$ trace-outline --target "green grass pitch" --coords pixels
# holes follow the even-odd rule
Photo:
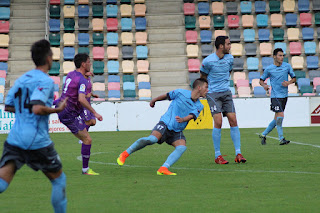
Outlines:
[[[177,173],[177,176],[157,176],[156,172],[172,151],[172,147],[165,144],[150,146],[131,155],[127,160],[125,166],[121,167],[115,164],[117,156],[137,139],[148,135],[151,131],[111,132],[91,133],[93,142],[90,167],[101,176],[87,176],[81,175],[81,162],[77,159],[81,150],[76,138],[70,133],[50,134],[63,163],[63,169],[67,176],[67,186],[68,212],[156,212],[318,212],[320,207],[319,199],[320,195],[319,181],[320,177],[320,144],[319,137],[320,127],[309,127],[307,128],[285,128],[284,133],[287,139],[304,144],[292,143],[285,146],[279,146],[277,140],[268,138],[266,146],[262,146],[257,135],[263,129],[241,129],[242,153],[247,160],[245,164],[234,164],[234,149],[228,129],[222,130],[221,152],[230,163],[226,165],[218,165],[214,163],[214,154],[211,136],[211,130],[189,130],[184,132],[187,139],[187,150],[181,158],[170,170]],[[51,184],[41,172],[34,172],[25,165],[17,174],[7,190],[0,197],[0,212],[53,212],[50,201],[51,191]],[[0,135],[0,153],[7,135]],[[277,133],[274,129],[270,136],[277,137]]]

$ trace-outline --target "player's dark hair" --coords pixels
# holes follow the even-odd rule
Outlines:
[[[89,55],[85,53],[78,53],[74,58],[74,63],[77,69],[80,68],[82,63],[87,61],[87,60],[89,57]]]
[[[34,43],[31,48],[31,53],[32,59],[36,66],[42,66],[46,64],[48,62],[46,61],[47,57],[51,54],[52,55],[51,47],[49,41],[43,39]]]
[[[222,45],[220,44],[225,45],[225,40],[229,38],[228,36],[218,36],[215,41],[215,45],[216,49],[219,49],[219,46]]]
[[[273,56],[275,56],[279,53],[277,52],[282,52],[283,54],[283,50],[280,48],[276,48],[273,52]]]
[[[194,89],[198,87],[199,86],[201,86],[205,83],[209,84],[207,83],[209,82],[205,79],[203,78],[199,78],[194,81],[192,86]]]

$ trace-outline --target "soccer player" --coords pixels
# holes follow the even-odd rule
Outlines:
[[[232,70],[233,64],[233,56],[229,52],[231,48],[231,44],[229,38],[226,36],[218,36],[215,42],[216,52],[211,54],[203,60],[202,65],[200,69],[201,77],[208,79],[209,85],[209,91],[207,95],[207,99],[214,122],[214,125],[212,135],[215,152],[215,162],[218,164],[228,164],[229,162],[222,157],[220,150],[221,131],[222,121],[222,115],[227,117],[230,125],[230,133],[234,144],[236,157],[234,162],[241,163],[239,162],[245,163],[246,159],[242,156],[240,148],[241,144],[240,139],[240,132],[238,127],[234,105],[232,98],[232,94],[229,88],[229,80],[230,74]]]
[[[16,80],[14,85],[9,91],[5,101],[5,110],[9,112],[14,112],[16,116],[15,122],[5,142],[2,157],[0,161],[0,193],[4,192],[12,180],[16,172],[25,164],[36,171],[41,170],[48,178],[51,182],[52,186],[52,191],[51,200],[55,213],[61,213],[66,212],[67,199],[65,195],[66,181],[66,177],[62,169],[62,165],[59,157],[50,138],[48,131],[48,124],[49,114],[62,111],[66,106],[67,99],[61,102],[57,108],[51,108],[53,102],[54,92],[54,83],[47,73],[51,69],[52,61],[52,52],[50,47],[50,43],[46,40],[40,40],[33,44],[31,50],[32,58],[36,68],[27,72]]]
[[[208,85],[207,80],[199,78],[194,81],[192,91],[181,89],[174,90],[155,98],[151,100],[150,107],[154,107],[156,102],[168,99],[172,101],[166,113],[160,118],[160,122],[153,128],[151,135],[139,139],[132,144],[128,149],[121,153],[116,162],[121,166],[125,163],[126,158],[133,153],[143,148],[148,145],[152,145],[156,143],[161,144],[165,141],[168,144],[176,148],[168,157],[164,164],[158,169],[157,174],[160,175],[177,175],[169,171],[168,168],[174,164],[182,155],[186,150],[186,139],[182,132],[188,124],[189,120],[197,118],[202,110],[203,106],[198,98],[205,97],[208,90]]]
[[[86,89],[88,86],[88,80],[84,77],[86,73],[90,72],[91,63],[88,55],[84,53],[79,53],[74,57],[74,61],[76,68],[76,70],[68,73],[62,93],[60,100],[64,100],[68,96],[67,106],[62,112],[58,113],[58,117],[63,124],[67,126],[74,135],[83,142],[81,151],[83,164],[82,169],[82,174],[89,175],[99,175],[99,173],[94,172],[89,166],[90,153],[92,140],[86,128],[86,126],[82,119],[79,117],[82,112],[85,108],[91,112],[95,118],[102,122],[102,116],[95,111],[87,100],[86,97]]]
[[[286,140],[283,135],[283,131],[282,124],[284,117],[284,111],[286,106],[288,94],[288,85],[296,82],[296,78],[292,68],[290,64],[283,62],[284,56],[284,51],[280,48],[278,48],[273,51],[274,64],[269,65],[264,71],[264,72],[260,79],[260,85],[268,92],[269,87],[264,81],[270,77],[271,89],[271,109],[275,114],[274,119],[270,123],[263,133],[262,132],[259,136],[261,140],[261,144],[264,145],[266,144],[266,135],[272,131],[276,126],[280,143],[280,145],[285,145],[291,142]],[[288,82],[288,73],[292,79]]]

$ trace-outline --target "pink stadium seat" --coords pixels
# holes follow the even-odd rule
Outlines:
[[[93,58],[95,60],[103,60],[104,58],[104,47],[94,47],[92,48]]]
[[[93,17],[92,22],[93,31],[98,32],[96,31],[101,32],[103,31],[104,23],[103,19],[99,18],[94,18]]]
[[[283,19],[282,14],[271,14],[271,19],[270,17],[271,22],[271,26],[274,27],[281,27],[282,25],[282,21]]]
[[[110,59],[118,59],[119,55],[119,48],[116,46],[108,46],[107,49],[107,58]]]
[[[78,3],[79,5],[84,4],[88,5],[89,4],[89,0],[78,0]]]
[[[6,78],[6,71],[4,70],[0,70],[0,78]]]
[[[237,87],[237,88],[242,87],[249,87],[249,80],[243,79],[239,79],[239,81],[238,79],[236,83]]]
[[[105,91],[105,84],[104,83],[94,82],[92,86],[92,90],[95,91]]]
[[[223,15],[224,5],[224,3],[222,2],[212,2],[212,13],[215,15]]]
[[[301,55],[301,48],[302,46],[300,42],[290,42],[289,47],[291,56],[292,55]]]
[[[315,96],[317,94],[313,93],[305,93],[301,96]]]
[[[315,90],[317,86],[320,85],[320,77],[316,77],[313,79],[313,84]]]
[[[233,80],[236,85],[238,83],[236,82],[240,79],[241,79],[245,80],[246,78],[246,73],[244,72],[234,72],[233,76]]]
[[[197,43],[197,39],[198,35],[197,36],[197,31],[188,30],[187,32],[186,30],[186,41],[188,44],[193,43]]]
[[[252,79],[252,83],[251,84],[252,88],[257,87],[255,86],[260,86],[260,82],[259,84],[260,80],[261,79]]]
[[[260,55],[263,56],[267,56],[272,54],[272,44],[270,43],[260,43]]]
[[[184,8],[183,6],[184,10],[184,15],[194,15],[195,13],[195,4],[193,3],[184,3]]]
[[[120,90],[120,82],[109,82],[108,85],[108,90]]]
[[[0,49],[0,61],[8,61],[8,58],[9,54],[8,49]]]
[[[146,60],[137,60],[137,69],[138,73],[148,73],[149,69],[149,62]]]
[[[54,84],[60,85],[60,77],[58,76],[50,76],[50,77],[54,82]]]
[[[50,5],[60,5],[60,0],[50,0]]]
[[[144,17],[146,14],[146,5],[144,4],[135,4],[134,9],[136,18],[137,17]]]
[[[238,28],[239,26],[239,16],[235,15],[228,15],[228,27],[231,28]]]
[[[135,35],[136,44],[139,45],[146,45],[147,43],[147,32],[136,32]]]
[[[199,72],[200,70],[200,60],[198,59],[188,59],[188,71],[191,72]]]
[[[9,21],[0,20],[0,33],[9,33]]]
[[[300,16],[300,25],[303,26],[310,26],[312,23],[311,24],[312,20],[312,14],[310,13],[301,13]]]
[[[210,16],[199,16],[199,23],[200,29],[209,29],[210,27],[211,20],[210,22]]]
[[[226,36],[227,34],[225,30],[215,30],[214,33],[214,38],[218,37],[219,36]]]
[[[251,95],[251,91],[250,87],[239,87],[238,90],[238,96],[241,97],[252,97]]]
[[[118,29],[118,19],[116,18],[107,18],[106,25],[107,23],[107,31],[117,31]]]
[[[253,26],[253,24],[254,20],[253,15],[242,15],[242,26],[245,28],[252,28]]]

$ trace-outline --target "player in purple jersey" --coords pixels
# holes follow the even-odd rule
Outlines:
[[[85,124],[82,119],[79,118],[80,114],[83,112],[84,108],[88,109],[99,121],[103,120],[102,116],[95,111],[87,100],[86,97],[86,89],[88,86],[88,80],[84,77],[86,73],[90,72],[91,63],[88,55],[84,53],[78,53],[74,58],[74,62],[77,70],[68,73],[62,93],[60,100],[64,100],[68,96],[67,106],[62,112],[58,113],[59,118],[62,123],[67,126],[74,135],[83,142],[81,151],[82,157],[83,166],[82,170],[82,174],[91,175],[99,175],[99,173],[94,172],[88,165],[89,163],[91,146],[92,140],[86,128]]]

